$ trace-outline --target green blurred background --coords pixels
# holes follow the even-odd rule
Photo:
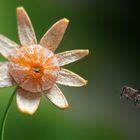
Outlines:
[[[57,50],[59,52],[67,50],[84,48],[90,50],[90,55],[84,59],[67,66],[65,67],[79,74],[89,81],[88,87],[76,88],[60,86],[61,89],[68,100],[70,105],[69,109],[63,111],[58,109],[43,97],[37,112],[32,116],[28,116],[21,113],[17,110],[15,99],[13,102],[7,121],[5,131],[5,140],[138,140],[140,136],[140,109],[136,108],[131,101],[119,98],[122,85],[128,85],[140,90],[140,79],[139,75],[140,71],[140,54],[140,43],[139,41],[140,37],[139,8],[137,4],[130,0],[111,0],[113,1],[103,0],[0,0],[0,33],[19,43],[17,32],[15,10],[17,6],[24,6],[30,17],[34,26],[38,40],[39,40],[49,27],[58,20],[64,17],[68,18],[71,21],[62,42]],[[0,89],[0,119],[1,121],[6,106],[14,88],[13,87]],[[0,61],[5,61],[1,56]]]

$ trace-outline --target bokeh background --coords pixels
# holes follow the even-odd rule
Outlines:
[[[114,0],[110,1],[98,0],[0,0],[0,33],[19,43],[17,32],[15,10],[17,6],[24,6],[30,17],[34,26],[38,40],[39,40],[49,27],[58,20],[64,17],[69,19],[70,23],[62,42],[56,52],[59,52],[67,50],[84,48],[90,50],[90,54],[88,57],[65,67],[79,74],[89,81],[88,87],[76,88],[60,86],[61,89],[69,101],[70,107],[69,109],[63,111],[58,109],[47,100],[48,99],[43,98],[37,112],[32,116],[28,116],[21,113],[17,110],[15,99],[12,104],[10,112],[7,121],[5,131],[5,140],[136,140],[140,139],[140,109],[134,106],[133,101],[124,99],[120,100],[120,93],[123,85],[127,85],[140,90],[140,37],[139,6],[131,0]],[[14,87],[0,89],[0,124],[1,122],[4,111]],[[4,58],[0,56],[0,60],[4,62]]]

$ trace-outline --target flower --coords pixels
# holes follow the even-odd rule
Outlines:
[[[70,63],[71,63],[80,59],[88,55],[89,51],[87,50],[75,50],[67,51],[56,54],[54,52],[58,46],[62,39],[69,22],[66,18],[64,18],[55,23],[45,34],[41,39],[39,43],[37,43],[36,37],[30,20],[26,12],[23,7],[18,7],[16,11],[17,17],[18,32],[21,45],[19,45],[0,34],[0,53],[9,60],[6,62],[0,62],[0,87],[6,87],[16,85],[18,86],[17,90],[16,99],[18,109],[22,112],[32,115],[37,109],[39,105],[41,96],[43,94],[48,97],[51,102],[58,107],[62,109],[66,108],[69,106],[67,101],[65,97],[61,91],[56,84],[68,85],[69,86],[79,87],[87,84],[86,80],[74,73],[68,70],[60,67]]]

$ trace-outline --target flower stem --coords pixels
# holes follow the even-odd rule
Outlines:
[[[0,136],[0,140],[4,140],[4,130],[6,121],[9,111],[10,107],[12,102],[17,89],[18,88],[16,88],[10,98],[7,106],[2,120],[1,127]]]

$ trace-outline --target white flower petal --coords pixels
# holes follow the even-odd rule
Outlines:
[[[18,50],[18,46],[20,46],[6,37],[2,35],[0,35],[0,54],[1,54],[6,58],[8,59],[10,54],[14,51],[17,50]]]
[[[32,115],[37,109],[39,105],[41,96],[41,93],[34,93],[26,91],[21,88],[18,88],[17,91],[16,102],[17,100],[17,106],[20,111],[27,114]]]
[[[61,68],[61,69],[58,76],[56,83],[58,83],[64,85],[72,86],[77,87],[83,86],[87,84],[87,81],[78,75],[74,73],[71,71]]]
[[[56,54],[56,58],[57,58],[59,66],[62,66],[76,61],[84,57],[89,54],[89,50],[70,50],[72,51],[67,51]]]
[[[58,46],[62,39],[64,34],[69,22],[69,19],[68,21],[65,17],[64,19],[62,19],[55,23],[45,34],[40,41],[40,44],[48,49],[52,51],[56,51],[55,50]]]
[[[9,74],[8,71],[8,62],[0,62],[0,88],[3,87],[5,87],[15,85],[15,84],[13,80]]]
[[[59,86],[55,85],[49,90],[44,92],[45,94],[53,104],[57,106],[58,108],[63,109],[70,107],[69,106],[67,101],[65,97],[61,91],[58,87]]]
[[[35,44],[37,43],[35,33],[31,22],[26,12],[23,7],[18,7],[16,11],[17,15],[17,19],[18,31],[20,41],[23,46]]]

